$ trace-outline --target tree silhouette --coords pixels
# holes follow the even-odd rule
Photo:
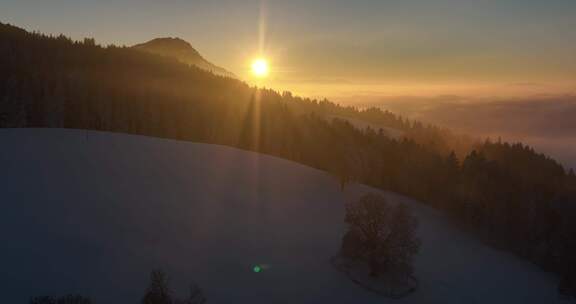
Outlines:
[[[151,272],[150,279],[150,283],[148,287],[142,300],[142,304],[172,304],[172,299],[169,288],[169,280],[167,276],[162,270],[156,270]]]
[[[169,286],[169,279],[166,273],[161,270],[155,270],[151,272],[149,285],[142,300],[142,304],[203,304],[207,302],[207,300],[201,288],[195,284],[190,284],[189,295],[184,299],[173,298]]]
[[[357,201],[350,203],[346,206],[346,214],[345,221],[349,224],[350,228],[343,242],[343,253],[349,257],[363,259],[368,263],[370,270],[370,275],[376,277],[387,271],[402,272],[406,274],[412,274],[412,257],[419,251],[419,242],[415,236],[417,221],[409,212],[405,204],[390,204],[383,196],[375,194],[367,194]]]
[[[92,304],[91,300],[85,297],[78,295],[65,295],[67,296],[58,297],[58,298],[49,296],[37,297],[31,299],[30,304]]]

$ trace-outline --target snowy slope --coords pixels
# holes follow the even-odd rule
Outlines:
[[[0,129],[0,191],[2,199],[0,222],[2,303],[25,303],[30,296],[78,292],[92,297],[98,303],[138,303],[146,286],[150,269],[161,267],[171,274],[174,292],[184,294],[188,282],[195,281],[204,289],[210,303],[555,303],[560,301],[556,293],[555,279],[532,266],[509,255],[489,248],[454,229],[434,210],[397,195],[387,194],[390,198],[410,203],[420,220],[419,233],[423,243],[416,267],[421,286],[417,293],[402,300],[388,300],[367,292],[352,283],[330,265],[329,258],[337,252],[343,230],[343,203],[372,189],[358,185],[343,193],[339,192],[337,182],[325,173],[292,162],[226,147],[118,134],[55,129]],[[264,264],[267,269],[260,273],[250,271],[255,264]]]

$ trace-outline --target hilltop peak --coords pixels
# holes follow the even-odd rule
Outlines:
[[[176,37],[163,37],[159,38],[156,38],[144,43],[133,46],[133,48],[147,52],[163,56],[175,58],[176,59],[183,63],[195,66],[221,76],[236,78],[234,74],[220,67],[213,64],[205,59],[190,43],[183,39]]]
[[[161,38],[156,38],[144,43],[133,46],[136,48],[142,49],[155,48],[163,48],[177,50],[182,50],[193,51],[199,55],[198,51],[194,49],[190,43],[178,37],[159,37]]]

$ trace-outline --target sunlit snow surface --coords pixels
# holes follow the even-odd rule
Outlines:
[[[343,228],[343,203],[371,190],[363,186],[353,186],[344,193],[339,191],[337,181],[325,173],[296,163],[227,147],[119,134],[56,129],[0,129],[0,243],[0,282],[3,303],[26,303],[31,296],[81,293],[102,304],[138,303],[147,284],[149,271],[160,267],[170,274],[174,294],[185,295],[188,283],[195,282],[203,288],[210,303],[552,303],[561,302],[556,292],[556,279],[537,268],[506,253],[489,248],[452,227],[439,213],[411,200],[388,193],[389,198],[409,203],[420,220],[419,234],[424,244],[415,264],[421,287],[416,293],[402,300],[388,300],[370,293],[355,285],[331,266],[329,260],[338,250]]]

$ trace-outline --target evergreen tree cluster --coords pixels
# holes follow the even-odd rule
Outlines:
[[[455,135],[447,130],[411,121],[378,109],[361,110],[337,105],[326,100],[319,101],[252,87],[240,81],[215,75],[170,59],[123,47],[96,45],[93,39],[74,41],[62,35],[56,37],[27,32],[16,27],[0,24],[0,127],[61,127],[119,132],[225,145],[277,156],[326,171],[338,177],[343,188],[349,182],[354,181],[408,195],[453,215],[453,219],[497,246],[511,251],[563,276],[562,290],[576,292],[576,207],[576,178],[573,171],[567,171],[558,163],[524,145],[499,142],[477,142],[469,138]],[[358,128],[345,118],[396,129],[404,133],[400,139],[389,135],[385,128]]]

